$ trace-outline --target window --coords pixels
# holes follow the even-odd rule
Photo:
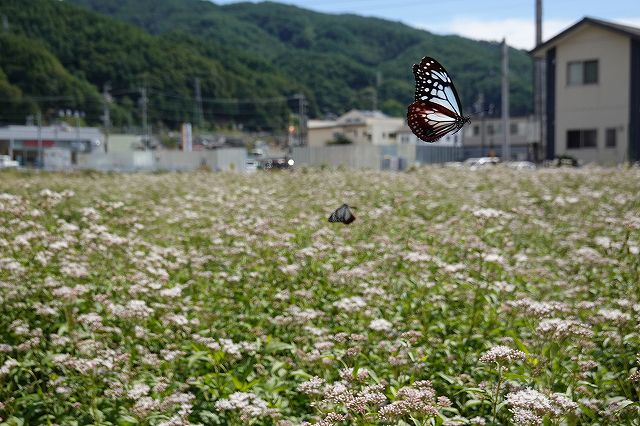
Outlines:
[[[478,136],[480,133],[480,126],[478,125],[474,125],[473,128],[473,136]]]
[[[614,128],[608,128],[606,129],[606,133],[605,146],[608,148],[615,148],[616,146],[616,129]]]
[[[510,126],[510,134],[514,135],[517,134],[518,134],[518,124],[516,123],[511,123]]]
[[[589,60],[587,61],[573,61],[568,63],[567,68],[567,85],[575,85],[598,84],[598,60]]]
[[[493,135],[494,133],[494,126],[492,124],[488,124],[487,129],[488,136],[489,135]]]
[[[597,129],[589,129],[585,130],[567,130],[567,149],[593,148],[597,147]]]

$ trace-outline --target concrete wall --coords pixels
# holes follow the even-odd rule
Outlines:
[[[245,148],[226,148],[214,150],[188,152],[163,150],[151,151],[115,152],[78,155],[77,169],[90,169],[104,171],[187,171],[194,170],[200,167],[207,167],[214,171],[244,171],[247,154]]]
[[[441,146],[415,145],[343,145],[339,146],[311,147],[294,147],[292,153],[296,167],[307,166],[324,166],[335,167],[342,166],[354,169],[368,169],[379,170],[384,169],[403,170],[413,165],[442,163],[462,160],[462,148]]]
[[[43,151],[43,164],[45,170],[54,171],[60,171],[67,170],[71,169],[72,160],[71,151],[66,149],[56,148],[50,148]]]
[[[337,145],[335,146],[313,147],[294,147],[292,154],[296,167],[301,166],[327,166],[334,167],[343,166],[348,168],[361,169],[367,168],[376,170],[380,168],[381,160],[380,148],[369,145]]]
[[[628,145],[628,133],[630,77],[630,41],[628,37],[590,25],[577,30],[556,46],[556,120],[555,143],[557,155],[567,154],[575,157],[584,162],[598,162],[602,164],[620,163],[626,160]],[[571,61],[581,61],[598,59],[598,83],[585,85],[567,85],[567,64]],[[567,130],[597,129],[597,148],[567,149]],[[617,128],[617,146],[613,148],[605,148],[605,133],[607,128]]]

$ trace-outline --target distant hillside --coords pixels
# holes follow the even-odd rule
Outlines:
[[[283,129],[295,104],[291,102],[251,102],[256,98],[278,98],[302,92],[308,96],[310,115],[339,114],[351,108],[371,108],[377,72],[381,72],[382,82],[378,90],[379,106],[388,113],[402,116],[413,95],[412,64],[427,54],[437,57],[452,72],[467,112],[481,90],[489,101],[499,107],[499,47],[496,43],[478,42],[455,36],[439,36],[394,22],[351,15],[330,15],[270,2],[256,4],[246,3],[223,6],[199,0],[4,0],[0,4],[0,13],[9,19],[9,31],[0,37],[0,99],[7,107],[0,118],[5,123],[39,107],[45,111],[56,106],[86,111],[88,122],[99,122],[102,107],[101,90],[109,82],[115,95],[112,116],[116,124],[139,123],[140,87],[148,88],[150,122],[173,127],[182,120],[194,120],[194,81],[200,79],[205,120],[217,123],[239,123],[253,129]],[[525,52],[511,49],[510,62],[512,69],[511,110],[514,115],[529,112],[531,102],[530,61]],[[54,102],[44,96],[59,96]],[[226,100],[241,98],[241,104]]]
[[[140,119],[138,102],[140,98],[139,88],[147,87],[150,99],[149,116],[152,123],[164,123],[172,126],[186,119],[193,119],[195,79],[199,77],[203,96],[220,99],[256,97],[261,98],[287,95],[302,88],[291,83],[271,64],[225,48],[216,48],[213,43],[208,43],[209,55],[200,54],[194,46],[202,42],[185,35],[154,36],[135,26],[64,2],[45,0],[3,0],[0,4],[0,15],[8,16],[10,32],[2,38],[14,37],[19,46],[11,39],[2,44],[0,55],[0,69],[5,76],[8,84],[24,94],[39,96],[71,96],[71,101],[57,101],[57,105],[86,111],[89,122],[99,122],[102,109],[102,97],[94,98],[108,81],[114,92],[116,102],[112,116],[117,124],[138,123]],[[218,120],[235,121],[256,128],[284,127],[287,119],[287,104],[271,105],[204,103],[205,117],[214,117]],[[37,99],[35,103],[43,109],[54,103]],[[88,101],[89,92],[94,96]]]
[[[178,30],[187,32],[200,38],[250,52],[257,57],[272,60],[287,77],[306,86],[313,95],[315,112],[341,112],[352,107],[371,107],[371,90],[376,81],[376,71],[382,71],[383,82],[380,91],[381,104],[386,112],[404,114],[404,107],[413,97],[413,79],[411,65],[427,54],[438,58],[454,76],[464,104],[468,112],[480,91],[484,92],[487,102],[494,104],[499,113],[500,101],[500,51],[498,43],[480,42],[456,36],[439,36],[395,22],[352,15],[337,15],[318,13],[296,7],[272,2],[252,3],[240,3],[223,6],[200,0],[69,0],[75,3],[138,25],[155,34],[161,34]],[[532,103],[531,61],[525,51],[510,49],[511,81],[511,109],[513,114],[523,114],[530,111]]]

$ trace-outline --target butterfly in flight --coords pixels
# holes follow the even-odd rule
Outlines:
[[[459,97],[449,75],[442,65],[430,57],[424,57],[419,64],[413,64],[413,73],[415,77],[416,86],[414,102],[408,108],[407,119],[409,127],[418,138],[426,142],[434,142],[451,132],[458,132],[471,119],[462,115]]]
[[[352,213],[349,206],[347,204],[343,204],[332,213],[328,219],[329,222],[340,222],[347,225],[355,221],[356,217]],[[350,208],[355,208],[354,206]]]

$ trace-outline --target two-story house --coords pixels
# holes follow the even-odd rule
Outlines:
[[[403,123],[403,118],[390,117],[379,111],[352,110],[333,120],[308,120],[308,146],[314,147],[332,144],[354,144],[387,145],[396,143],[395,133]]]
[[[587,17],[532,50],[530,54],[535,58],[544,60],[546,70],[544,92],[546,119],[545,155],[548,160],[560,155],[570,155],[585,163],[616,164],[628,161],[640,161],[640,29]]]

